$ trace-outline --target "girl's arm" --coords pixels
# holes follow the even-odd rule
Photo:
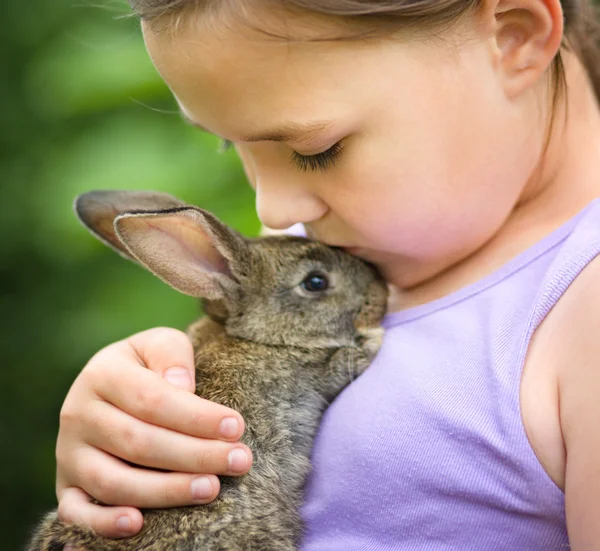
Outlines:
[[[560,421],[566,453],[565,486],[566,516],[571,551],[587,551],[600,550],[600,257],[589,264],[573,283],[556,306],[553,330],[556,347],[554,356],[557,361]]]

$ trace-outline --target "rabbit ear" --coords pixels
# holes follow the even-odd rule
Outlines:
[[[74,203],[74,209],[81,222],[99,239],[122,255],[129,259],[134,260],[115,233],[114,222],[117,216],[129,211],[156,211],[186,206],[186,204],[174,197],[164,193],[160,193],[144,191],[123,191],[101,190],[78,195]]]
[[[239,287],[237,278],[244,275],[248,259],[248,246],[243,237],[225,225],[210,213],[195,207],[188,207],[153,213],[148,212],[128,213],[117,217],[115,224],[116,234],[133,257],[152,272],[176,289],[191,296],[218,299],[234,294]]]

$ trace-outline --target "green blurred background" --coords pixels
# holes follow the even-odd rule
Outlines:
[[[21,549],[41,513],[55,506],[54,482],[55,470],[54,450],[60,406],[73,380],[91,356],[103,346],[146,328],[164,325],[183,329],[199,312],[194,299],[180,295],[140,268],[124,260],[92,237],[77,221],[72,211],[72,201],[78,193],[103,188],[163,190],[211,210],[225,221],[248,235],[258,234],[259,224],[253,209],[253,197],[234,152],[218,153],[219,141],[181,122],[170,94],[154,70],[145,52],[137,19],[123,16],[129,12],[125,1],[53,0],[2,0],[0,12],[3,29],[0,39],[0,106],[2,122],[0,156],[0,241],[2,346],[0,436],[3,466],[0,472],[0,551]]]

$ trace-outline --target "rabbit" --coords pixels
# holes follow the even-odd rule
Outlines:
[[[62,524],[54,511],[46,516],[29,543],[28,551],[61,551],[66,543],[91,551],[290,551],[298,549],[304,531],[299,513],[305,480],[309,472],[312,443],[323,411],[340,391],[367,368],[381,346],[383,331],[380,323],[386,310],[387,286],[376,268],[340,249],[301,237],[280,235],[246,239],[217,219],[213,214],[160,192],[97,191],[81,195],[75,201],[75,212],[92,233],[127,258],[138,263],[181,292],[201,298],[205,315],[187,329],[195,351],[198,395],[239,411],[247,422],[242,440],[254,453],[254,463],[249,473],[240,477],[221,477],[221,492],[214,502],[204,505],[144,511],[144,527],[135,537],[117,540],[105,539],[80,526]]]

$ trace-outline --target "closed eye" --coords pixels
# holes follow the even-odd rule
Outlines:
[[[328,149],[315,155],[303,155],[295,151],[292,152],[290,160],[303,172],[309,171],[315,171],[319,170],[323,172],[332,167],[338,159],[343,148],[341,140]]]

